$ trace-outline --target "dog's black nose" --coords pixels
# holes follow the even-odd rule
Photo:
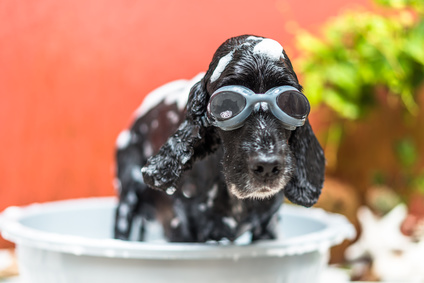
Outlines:
[[[249,158],[249,168],[252,173],[258,178],[262,179],[262,180],[275,178],[281,171],[283,168],[283,158],[277,155],[261,155],[259,154]]]

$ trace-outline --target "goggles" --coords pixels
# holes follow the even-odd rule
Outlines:
[[[285,128],[289,130],[293,130],[297,127],[303,126],[310,110],[310,105],[305,95],[292,86],[281,86],[273,88],[262,94],[258,94],[243,86],[233,85],[220,88],[212,94],[207,107],[207,115],[209,123],[226,131],[234,130],[243,126],[244,121],[248,118],[255,107],[258,103],[266,103],[274,116],[281,121]]]

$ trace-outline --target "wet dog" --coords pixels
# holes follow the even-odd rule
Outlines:
[[[192,81],[177,81],[166,85],[150,94],[136,113],[136,118],[130,129],[123,131],[117,139],[117,183],[119,194],[119,203],[116,211],[115,238],[129,239],[135,219],[141,219],[142,226],[137,227],[139,240],[143,240],[145,222],[154,219],[161,223],[166,239],[173,242],[201,242],[226,239],[233,241],[246,232],[250,232],[253,240],[275,238],[276,213],[286,196],[293,203],[308,207],[317,202],[324,180],[325,157],[308,121],[309,104],[286,53],[277,41],[261,37],[245,35],[228,39],[218,48],[206,73]]]

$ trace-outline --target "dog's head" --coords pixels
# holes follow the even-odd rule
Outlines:
[[[309,104],[306,98],[301,92],[302,88],[299,83],[290,61],[281,45],[274,40],[246,35],[229,39],[218,48],[204,78],[192,88],[187,107],[187,119],[156,155],[149,160],[143,172],[147,184],[164,189],[175,187],[181,173],[191,167],[192,162],[209,154],[220,144],[224,150],[223,171],[230,193],[241,199],[251,198],[260,199],[270,197],[284,189],[286,195],[292,202],[306,206],[312,206],[317,200],[322,187],[325,163],[323,152],[307,120]]]

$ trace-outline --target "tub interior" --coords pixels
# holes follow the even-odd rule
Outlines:
[[[112,238],[114,210],[112,206],[110,207],[96,208],[92,207],[76,209],[62,209],[52,213],[49,211],[43,211],[33,215],[27,216],[19,221],[22,225],[39,231],[64,235],[78,236],[97,239]]]
[[[94,239],[113,239],[113,227],[116,202],[112,200],[107,202],[101,201],[87,205],[79,205],[79,207],[68,205],[66,203],[40,209],[36,209],[24,217],[19,218],[19,222],[26,227],[45,232],[63,235],[84,237]],[[322,231],[326,229],[326,225],[318,219],[308,217],[304,215],[296,215],[296,211],[291,211],[287,204],[283,204],[283,206],[279,213],[278,236],[279,239],[288,239]],[[155,223],[149,223],[146,230],[146,242],[164,241],[160,225]]]

